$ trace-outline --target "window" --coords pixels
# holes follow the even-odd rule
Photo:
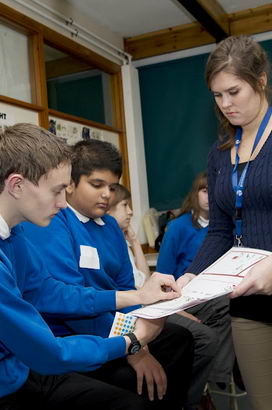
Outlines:
[[[49,109],[53,109],[68,114],[80,117],[103,124],[111,126],[113,125],[111,84],[110,75],[80,60],[66,54],[46,45],[45,44],[44,50],[46,69],[48,100]]]
[[[18,31],[12,27],[0,22],[0,59],[1,63],[0,68],[0,94],[9,97],[31,103],[32,101],[32,93],[30,75],[30,65],[29,44],[29,40],[28,36]]]

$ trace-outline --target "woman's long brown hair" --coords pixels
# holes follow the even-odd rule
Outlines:
[[[270,64],[265,50],[255,41],[252,38],[245,35],[239,36],[231,36],[221,41],[210,55],[207,62],[205,75],[207,84],[210,90],[212,80],[219,72],[224,71],[232,74],[245,81],[263,98],[266,98],[269,102],[270,87],[261,83],[261,77],[264,73],[269,80],[270,68]],[[227,119],[216,105],[216,113],[219,120],[219,132],[222,143],[219,148],[223,150],[231,148],[234,144],[234,139],[236,128]]]

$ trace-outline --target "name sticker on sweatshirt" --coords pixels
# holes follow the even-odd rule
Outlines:
[[[80,254],[79,266],[82,268],[100,269],[100,263],[98,253],[96,248],[90,246],[80,245],[80,250],[81,256]]]

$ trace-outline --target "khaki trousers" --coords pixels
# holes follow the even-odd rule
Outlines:
[[[234,347],[242,377],[253,409],[256,410],[272,410],[272,324],[267,324],[260,322],[239,318],[232,318],[232,330]]]

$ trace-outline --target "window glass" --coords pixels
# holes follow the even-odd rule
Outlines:
[[[27,36],[0,22],[0,62],[1,60],[0,69],[0,94],[6,96],[31,103],[32,102],[30,74],[29,53],[29,41]]]
[[[110,75],[86,63],[46,45],[44,49],[46,68],[48,99],[48,105],[50,109],[54,109],[61,112],[73,115],[111,126],[113,125],[112,114]]]

